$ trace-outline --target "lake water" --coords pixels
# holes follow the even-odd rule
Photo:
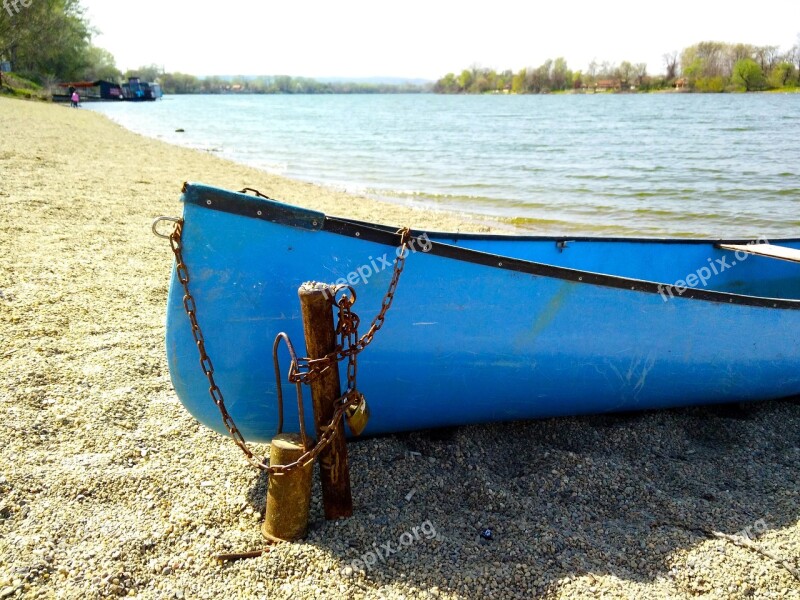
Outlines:
[[[509,219],[522,230],[542,234],[685,235],[721,237],[800,236],[800,94],[700,95],[691,94],[488,96],[423,95],[275,95],[169,96],[156,103],[86,103],[130,129],[163,140],[202,149],[272,172],[402,204],[437,207],[481,215],[488,221]]]

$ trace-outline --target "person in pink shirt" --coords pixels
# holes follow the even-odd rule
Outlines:
[[[76,89],[72,94],[71,97],[71,106],[77,108],[78,108],[80,99],[80,98],[78,93]]]

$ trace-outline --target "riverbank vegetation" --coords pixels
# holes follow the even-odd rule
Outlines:
[[[0,93],[10,96],[27,99],[31,99],[50,100],[50,94],[40,85],[17,75],[13,73],[0,73]]]
[[[448,73],[434,84],[434,92],[451,94],[512,93],[524,94],[559,92],[656,91],[667,90],[710,92],[759,91],[774,89],[796,89],[800,84],[800,35],[798,43],[786,52],[781,52],[779,46],[756,46],[742,43],[702,42],[689,47],[680,52],[673,52],[663,55],[663,74],[651,75],[646,64],[624,61],[619,64],[592,61],[586,70],[571,71],[563,57],[546,60],[541,66],[524,68],[515,73],[510,70],[499,72],[477,66],[465,69],[458,74]]]
[[[6,63],[19,78],[26,79],[44,87],[59,81],[89,78],[97,74],[107,77],[118,77],[120,73],[114,65],[114,59],[109,52],[91,45],[93,30],[86,17],[79,0],[35,0],[26,4],[10,2],[0,12],[0,63]]]

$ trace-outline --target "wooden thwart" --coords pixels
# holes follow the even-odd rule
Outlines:
[[[800,250],[766,243],[762,244],[728,244],[722,243],[717,245],[719,248],[733,251],[782,260],[800,263]]]

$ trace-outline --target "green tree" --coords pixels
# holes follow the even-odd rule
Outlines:
[[[730,77],[732,65],[729,58],[729,45],[724,43],[710,41],[696,44],[685,49],[681,55],[681,65],[683,73],[689,80],[691,85],[699,78]]]
[[[471,85],[473,80],[473,76],[471,70],[464,69],[457,79],[459,91],[464,92],[468,91]]]
[[[749,44],[738,43],[729,46],[727,50],[728,61],[727,62],[727,72],[728,76],[732,76],[734,67],[737,62],[749,58],[754,58],[755,54],[755,47]]]
[[[468,91],[475,93],[485,93],[496,89],[496,82],[497,76],[495,71],[490,69],[473,69],[473,81]]]
[[[695,80],[695,90],[700,92],[711,93],[720,93],[725,91],[726,85],[726,79],[720,75],[710,77],[700,77]]]
[[[647,76],[643,85],[643,89],[649,89],[653,90],[666,89],[672,87],[674,81],[668,81],[665,75],[657,75],[655,76]]]
[[[523,68],[518,73],[513,76],[512,81],[512,93],[519,94],[525,93],[526,89],[527,70]]]
[[[292,78],[288,76],[282,75],[274,77],[274,87],[278,93],[291,93],[293,89],[292,84]]]
[[[526,83],[526,91],[533,93],[539,93],[549,91],[552,85],[550,75],[553,62],[550,58],[543,63],[543,64],[536,68],[527,70]]]
[[[565,90],[571,83],[572,75],[568,68],[566,60],[562,57],[558,57],[553,62],[550,74],[550,84],[552,89],[557,90]]]
[[[179,94],[198,93],[201,89],[199,81],[196,76],[176,72],[174,73],[165,73],[160,78],[164,93],[171,94]]]
[[[114,82],[118,82],[122,75],[116,65],[114,56],[107,50],[92,45],[87,49],[86,60],[88,64],[83,74],[83,79],[90,81],[103,80]]]
[[[445,76],[437,81],[434,86],[434,91],[437,93],[456,93],[458,90],[458,85],[454,73],[447,73]]]
[[[772,70],[768,79],[770,86],[777,88],[788,87],[794,84],[795,80],[795,66],[790,62],[783,61],[777,64]]]
[[[202,93],[215,94],[221,93],[227,86],[227,82],[218,76],[210,76],[203,79],[200,83],[200,88]]]
[[[763,72],[760,65],[753,59],[747,58],[738,61],[734,66],[733,78],[734,82],[744,87],[745,91],[754,91],[763,89],[765,81]]]
[[[129,70],[125,72],[124,77],[126,79],[130,77],[139,77],[142,81],[153,82],[157,81],[163,83],[164,69],[158,65],[153,64],[149,65],[145,65],[141,66],[137,69]]]
[[[628,61],[623,61],[620,65],[618,69],[619,78],[621,87],[624,91],[629,89],[635,74],[634,66]]]
[[[694,58],[689,62],[682,59],[681,64],[681,70],[684,76],[688,79],[690,86],[693,87],[698,78],[702,78],[703,68],[702,60],[698,58]]]
[[[26,7],[20,7],[20,11],[16,13],[0,9],[0,57],[10,61],[15,72],[41,83],[53,79],[67,80],[80,78],[84,71],[89,66],[88,51],[92,32],[78,0],[34,0]]]

